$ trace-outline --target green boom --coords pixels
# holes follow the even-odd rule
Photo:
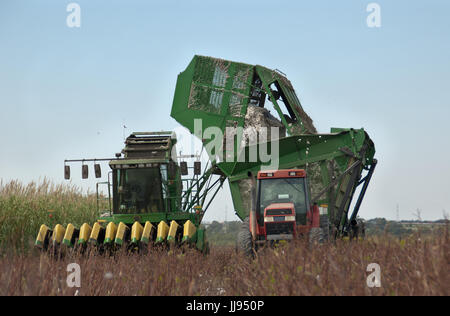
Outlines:
[[[218,127],[226,136],[228,129],[245,129],[248,125],[250,109],[273,106],[281,124],[288,136],[254,144],[247,144],[239,151],[243,136],[239,132],[233,142],[232,158],[225,161],[217,161],[211,156],[213,162],[228,179],[236,213],[242,220],[249,215],[251,199],[248,192],[249,177],[255,176],[260,169],[273,164],[273,159],[267,163],[260,154],[263,145],[267,152],[275,153],[275,141],[278,146],[278,154],[275,158],[278,169],[295,168],[304,168],[309,176],[312,202],[328,206],[328,214],[337,231],[344,233],[355,219],[376,164],[374,143],[363,129],[350,129],[332,128],[329,134],[318,134],[311,119],[304,111],[291,83],[282,72],[264,67],[201,56],[195,56],[187,68],[178,77],[171,114],[172,117],[198,137],[207,145],[208,141],[201,136],[208,127]],[[359,197],[349,218],[349,214],[352,198],[360,185],[362,184]],[[195,131],[195,119],[201,119],[201,130]],[[248,160],[252,153],[258,153],[256,159]],[[224,156],[231,154],[223,148]],[[363,170],[367,171],[367,175],[362,178]]]

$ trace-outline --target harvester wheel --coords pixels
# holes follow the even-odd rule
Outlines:
[[[209,242],[206,242],[205,245],[204,250],[201,252],[205,255],[209,255],[210,253],[210,247]]]
[[[350,233],[350,239],[356,239],[356,240],[365,238],[365,224],[363,220],[359,219],[357,219],[356,222],[356,224],[351,226]]]
[[[313,227],[310,229],[309,236],[309,241],[310,245],[314,245],[323,243],[323,232],[322,228],[318,227]]]
[[[328,215],[324,215],[320,217],[320,227],[322,231],[323,242],[324,241],[325,242],[329,241],[330,235],[330,230],[329,219]]]
[[[249,217],[246,217],[242,223],[238,232],[237,239],[237,247],[238,252],[242,253],[247,256],[249,257],[253,257],[254,255],[252,236],[249,226]]]

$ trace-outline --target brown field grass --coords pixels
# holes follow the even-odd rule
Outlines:
[[[78,255],[69,255],[59,261],[35,252],[20,256],[4,255],[0,260],[0,295],[170,295],[203,296],[207,295],[258,296],[272,295],[279,296],[302,295],[383,295],[392,296],[415,295],[450,295],[450,287],[448,234],[446,230],[437,236],[421,239],[418,235],[401,241],[385,236],[364,241],[352,242],[339,241],[335,244],[324,244],[312,249],[302,241],[292,243],[273,249],[265,249],[259,252],[257,258],[252,260],[235,253],[233,249],[224,247],[212,248],[211,253],[205,256],[193,250],[184,252],[176,250],[171,252],[154,250],[146,255],[119,253],[113,257]],[[66,281],[69,274],[66,270],[69,263],[78,263],[81,268],[81,288],[68,288]],[[368,288],[366,281],[370,273],[366,271],[368,263],[378,263],[381,269],[381,288]]]
[[[94,256],[68,254],[62,259],[57,260],[41,254],[31,246],[41,223],[52,226],[56,223],[80,225],[84,222],[93,222],[97,216],[95,196],[81,192],[77,187],[66,185],[57,185],[45,180],[41,184],[33,183],[24,185],[16,181],[6,183],[0,182],[0,295],[190,295],[194,296],[217,295],[233,296],[288,295],[450,295],[450,260],[448,227],[443,228],[439,233],[423,236],[419,232],[406,239],[399,240],[387,234],[357,242],[338,241],[333,244],[325,244],[312,248],[301,241],[258,252],[257,259],[251,260],[235,253],[234,249],[225,247],[212,247],[210,255],[205,256],[192,249],[183,253],[179,250],[167,251],[152,250],[146,255],[130,255],[124,252],[118,253],[114,256]],[[69,263],[78,263],[81,268],[81,285],[80,289],[67,287],[66,280],[69,274],[66,270]],[[369,288],[365,282],[370,273],[366,271],[369,263],[378,263],[381,269],[381,288]]]

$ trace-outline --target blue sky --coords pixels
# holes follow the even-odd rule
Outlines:
[[[204,1],[36,1],[2,0],[0,4],[0,154],[0,176],[3,180],[18,179],[26,182],[47,177],[57,182],[63,182],[63,160],[73,158],[110,157],[123,147],[123,123],[127,126],[126,132],[175,129],[178,124],[169,116],[177,75],[184,70],[195,53],[281,69],[292,82],[306,111],[310,114],[320,132],[328,132],[330,127],[364,127],[375,142],[379,164],[361,210],[361,216],[368,218],[381,217],[395,219],[397,203],[403,220],[413,218],[412,213],[420,209],[424,219],[442,218],[443,210],[450,211],[450,158],[448,123],[450,115],[450,3],[446,1],[376,1],[381,7],[381,28],[368,28],[366,22],[368,1]],[[228,220],[233,219],[230,197],[226,188],[205,219],[225,219],[224,205],[228,205]],[[81,6],[81,28],[68,28],[66,6],[72,2]],[[93,188],[94,181],[83,182],[74,167],[74,183]]]

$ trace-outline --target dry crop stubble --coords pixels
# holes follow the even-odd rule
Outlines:
[[[20,256],[3,256],[0,260],[0,295],[74,295],[78,289],[77,295],[246,295],[254,296],[269,295],[450,295],[448,234],[443,232],[437,236],[422,238],[415,236],[402,241],[386,236],[358,242],[339,241],[334,244],[324,244],[313,249],[301,241],[272,249],[264,249],[252,260],[235,253],[234,249],[225,247],[212,248],[211,253],[205,256],[193,250],[181,251],[152,250],[147,255],[127,254],[124,250],[112,256],[84,255],[69,255],[59,260],[35,252]],[[73,261],[81,266],[81,288],[69,288],[66,284],[67,275],[66,266]],[[368,288],[366,281],[369,274],[366,269],[369,263],[378,263],[381,268],[381,288]]]
[[[420,232],[401,240],[386,234],[355,242],[338,241],[313,247],[302,241],[293,242],[271,249],[262,249],[253,261],[237,253],[230,247],[212,247],[210,254],[205,256],[194,250],[188,251],[153,249],[146,255],[129,254],[125,251],[120,251],[113,256],[69,254],[57,261],[31,247],[40,223],[72,223],[79,225],[85,222],[93,222],[97,216],[95,195],[82,193],[78,188],[68,185],[57,185],[45,180],[40,184],[32,183],[25,186],[16,181],[0,183],[0,295],[206,295],[242,295],[246,296],[263,295],[450,295],[450,259],[448,226],[431,235],[421,236]],[[81,288],[71,288],[66,285],[67,265],[71,263],[78,263],[81,269]],[[371,263],[377,263],[381,270],[381,288],[369,288],[366,281],[369,274],[366,267]]]

